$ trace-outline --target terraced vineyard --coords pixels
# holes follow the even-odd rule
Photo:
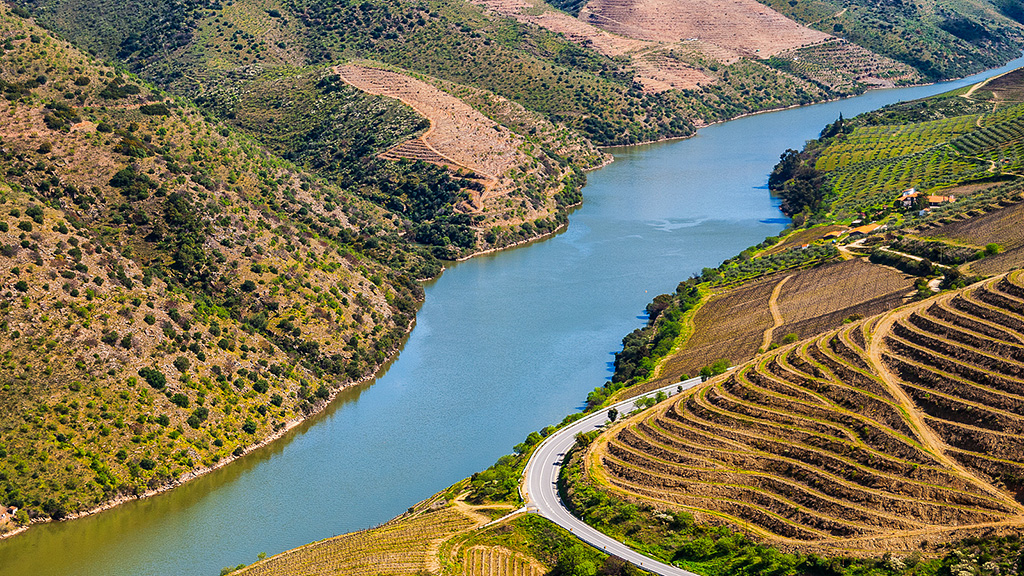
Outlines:
[[[657,377],[642,385],[644,389],[655,389],[685,375],[695,375],[702,367],[722,358],[741,364],[753,357],[758,351],[794,332],[801,337],[809,337],[842,325],[844,321],[854,315],[864,317],[890,310],[904,303],[913,289],[913,279],[891,268],[873,265],[860,259],[836,262],[800,271],[779,273],[714,295],[698,310],[693,319],[694,332],[677,352],[667,358]]]
[[[702,367],[722,358],[737,362],[753,356],[761,342],[764,331],[773,325],[768,303],[774,287],[781,278],[773,277],[753,282],[714,296],[698,310],[693,321],[696,329],[681,351],[667,359],[661,373],[677,379],[682,374],[694,375]],[[656,388],[658,384],[652,383],[651,389]]]
[[[436,572],[438,564],[436,550],[441,542],[472,527],[477,523],[465,513],[455,508],[445,508],[440,510],[424,513],[412,519],[397,521],[378,528],[340,536],[304,546],[255,564],[236,573],[251,576],[287,575],[292,576],[312,576],[343,573],[347,576],[372,576],[382,574],[418,574]]]
[[[968,270],[973,273],[990,275],[1002,273],[1021,266],[1024,262],[1024,229],[1019,225],[1024,214],[1024,203],[1014,203],[981,215],[948,223],[937,227],[922,229],[916,233],[920,236],[948,241],[982,250],[987,244],[996,243],[1003,249],[1001,253],[972,262],[968,266]]]
[[[872,206],[890,205],[902,190],[915,187],[927,193],[995,176],[1003,167],[1001,154],[1009,153],[1016,141],[1009,124],[1017,122],[1012,117],[1004,118],[991,128],[983,127],[994,115],[963,114],[942,119],[891,125],[885,124],[859,125],[851,133],[835,139],[817,156],[813,166],[829,176],[833,213],[853,213]],[[1016,164],[1007,164],[1007,170]],[[1006,112],[998,112],[1001,118]]]
[[[979,122],[980,128],[954,140],[950,143],[960,154],[990,163],[993,171],[998,169],[1004,172],[1013,172],[1024,168],[1024,106],[1014,106],[981,118]]]
[[[546,569],[535,561],[514,552],[506,548],[494,546],[474,546],[463,551],[463,572],[465,576],[541,576],[547,573]]]
[[[620,423],[599,438],[587,457],[590,473],[612,491],[659,505],[687,509],[706,521],[728,522],[763,538],[809,550],[841,550],[856,554],[917,547],[979,533],[989,528],[1024,525],[1024,317],[1024,275],[1018,272],[841,328],[767,354],[710,383]]]
[[[842,325],[845,319],[853,317],[866,317],[890,310],[904,303],[908,295],[913,292],[913,278],[892,268],[874,265],[860,259],[854,259],[829,264],[795,274],[783,287],[778,296],[778,307],[782,322],[774,331],[776,343],[787,334],[794,333],[801,337],[809,337]]]
[[[824,173],[827,183],[825,192],[833,214],[843,217],[870,209],[890,207],[903,190],[913,187],[928,195],[947,195],[949,189],[1024,176],[1024,105],[995,95],[1012,95],[1014,86],[1020,83],[1021,74],[1008,74],[993,92],[983,82],[962,93],[951,93],[934,98],[894,105],[830,127],[833,131],[807,147],[805,153],[816,170]]]
[[[777,55],[778,60],[785,62],[786,69],[827,86],[832,89],[853,89],[858,82],[878,87],[890,87],[900,83],[910,82],[921,79],[920,74],[908,65],[886,58],[843,40],[832,40],[811,46],[785,51]]]
[[[831,171],[866,162],[885,160],[926,152],[936,146],[947,142],[957,136],[967,134],[975,130],[980,115],[967,115],[957,117],[905,125],[878,125],[858,127],[844,139],[833,144],[818,158],[815,166],[818,170]]]

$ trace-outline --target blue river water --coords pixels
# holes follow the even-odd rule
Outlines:
[[[617,161],[590,174],[583,206],[571,215],[569,229],[547,240],[454,265],[428,287],[417,325],[397,360],[373,383],[343,393],[330,408],[274,444],[172,491],[79,520],[34,527],[23,535],[0,542],[0,574],[7,576],[83,576],[216,575],[223,566],[254,562],[260,552],[274,554],[308,542],[382,523],[416,502],[489,465],[527,435],[579,409],[588,392],[611,377],[611,362],[623,336],[644,323],[643,308],[657,294],[673,291],[678,282],[780,231],[788,223],[765,188],[768,173],[786,148],[799,148],[841,113],[848,117],[895,102],[936,94],[1024,64],[1023,58],[983,75],[939,85],[875,91],[851,99],[748,117],[705,128],[687,140],[611,150]]]

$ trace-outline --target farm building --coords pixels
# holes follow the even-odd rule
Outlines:
[[[14,507],[0,506],[0,525],[1,525],[13,520],[18,508]]]
[[[955,197],[951,195],[950,196],[930,195],[926,198],[930,207],[936,207],[948,203],[955,203]]]
[[[878,224],[871,223],[873,224],[868,224],[851,229],[848,233],[852,236],[857,235],[865,235],[870,233],[882,227]]]
[[[914,188],[910,188],[903,191],[897,200],[897,204],[902,205],[903,208],[909,208],[913,206],[916,200],[921,194]]]

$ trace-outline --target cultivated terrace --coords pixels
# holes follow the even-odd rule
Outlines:
[[[584,172],[610,160],[598,147],[689,136],[700,126],[748,113],[842,97],[868,89],[962,76],[1004,62],[1024,47],[1023,10],[1014,2],[928,0],[923,2],[565,0],[373,0],[332,3],[304,0],[29,0],[0,7],[0,447],[0,504],[21,509],[1,530],[74,515],[175,485],[270,441],[325,405],[340,388],[370,377],[398,348],[424,295],[419,281],[440,274],[443,262],[530,240],[560,229],[581,200]],[[651,554],[708,574],[1003,575],[1020,570],[1021,418],[1024,298],[1021,264],[1022,75],[1017,72],[969,89],[832,123],[802,151],[786,151],[769,180],[794,226],[653,300],[647,325],[624,338],[613,378],[588,396],[588,408],[700,372],[708,384],[580,439],[562,476],[563,497],[585,520]],[[319,542],[256,563],[248,573],[455,574],[636,574],[637,569],[586,547],[538,516],[487,524],[521,505],[516,487],[530,452],[556,425],[533,434],[495,465],[415,506],[384,526]]]

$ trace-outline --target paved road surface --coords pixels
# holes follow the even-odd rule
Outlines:
[[[623,417],[634,408],[634,404],[638,398],[653,396],[662,391],[670,395],[676,394],[679,386],[686,390],[700,383],[700,377],[667,386],[613,405],[592,414],[552,434],[535,450],[527,465],[521,487],[528,511],[537,513],[568,530],[587,543],[605,552],[616,556],[652,572],[666,576],[698,576],[693,573],[655,560],[631,549],[620,542],[598,531],[572,515],[561,502],[556,484],[564,455],[574,445],[576,434],[602,428],[608,421],[608,410],[615,407]]]

